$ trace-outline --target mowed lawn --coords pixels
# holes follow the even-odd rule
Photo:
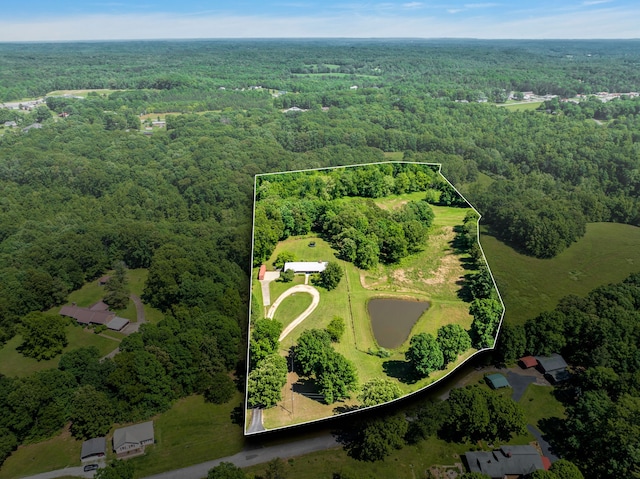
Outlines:
[[[60,357],[60,354],[51,360],[41,361],[26,357],[17,351],[17,347],[22,343],[21,335],[17,335],[7,342],[0,350],[0,374],[11,377],[12,376],[22,377],[27,376],[37,371],[53,368],[57,368]],[[92,330],[78,326],[70,323],[66,328],[68,344],[63,350],[63,353],[82,347],[95,346],[100,352],[101,356],[105,355],[118,347],[118,340],[105,337],[94,334]]]
[[[236,407],[242,409],[243,398],[239,392],[230,401],[221,405],[206,403],[202,396],[191,396],[178,400],[170,410],[153,418],[156,444],[147,448],[145,456],[131,459],[135,469],[135,478],[143,477],[165,471],[176,469],[235,454],[243,448],[244,442],[241,426],[232,422],[232,416]]]
[[[79,466],[82,442],[73,438],[66,428],[62,433],[48,440],[33,444],[21,446],[9,456],[0,469],[0,479],[15,479],[43,472],[65,468]]]
[[[512,324],[520,324],[544,311],[552,310],[561,298],[570,294],[581,296],[585,296],[592,290],[599,286],[622,281],[630,274],[640,270],[640,228],[616,223],[592,223],[587,225],[586,235],[553,259],[540,259],[520,254],[494,237],[487,234],[481,234],[481,243],[506,307],[505,320]]]

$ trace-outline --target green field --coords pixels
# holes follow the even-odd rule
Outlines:
[[[274,319],[281,322],[284,328],[288,325],[309,307],[312,301],[312,297],[309,293],[299,292],[298,293],[294,293],[284,299],[276,311],[274,317]]]
[[[601,285],[623,281],[630,273],[640,271],[640,228],[616,223],[593,223],[587,225],[586,235],[553,259],[540,259],[520,254],[494,237],[487,234],[481,234],[481,243],[506,307],[505,320],[512,324],[520,324],[544,311],[553,309],[561,298],[570,294],[585,296],[588,292]]]
[[[51,360],[41,361],[26,357],[19,353],[16,348],[22,343],[22,339],[20,335],[16,335],[3,346],[0,350],[0,374],[7,376],[12,376],[23,377],[44,369],[57,368],[60,356],[60,354]],[[101,356],[106,355],[117,347],[119,341],[102,336],[94,334],[91,329],[81,327],[74,324],[69,324],[66,328],[68,344],[63,351],[64,353],[76,348],[94,346],[98,348]]]
[[[79,466],[82,441],[74,439],[66,428],[62,433],[48,440],[33,444],[21,446],[9,456],[0,469],[0,479],[15,479],[43,472],[70,467]]]
[[[241,426],[232,423],[231,418],[234,408],[241,407],[243,401],[239,392],[228,403],[220,405],[206,403],[202,396],[190,396],[177,401],[170,410],[153,418],[156,444],[147,448],[145,456],[131,459],[135,469],[135,477],[141,477],[196,464],[221,457],[232,455],[240,451],[244,444]]]
[[[496,106],[502,107],[512,111],[526,111],[537,110],[543,102],[530,102],[524,103],[517,102],[513,103],[497,104]]]
[[[446,368],[416,382],[407,381],[408,370],[404,355],[410,336],[422,332],[436,334],[438,328],[444,324],[457,323],[469,330],[473,318],[468,313],[469,305],[458,298],[461,278],[468,272],[463,265],[464,256],[452,251],[451,243],[455,236],[454,227],[462,223],[468,209],[432,206],[435,214],[434,222],[423,250],[407,257],[393,265],[380,265],[369,271],[360,270],[350,263],[337,259],[331,246],[323,240],[314,236],[292,237],[278,243],[267,265],[271,265],[277,256],[284,251],[292,253],[301,261],[336,261],[346,273],[337,288],[331,291],[320,290],[321,300],[316,310],[280,343],[281,352],[284,356],[305,329],[325,328],[335,315],[346,320],[346,331],[341,341],[333,347],[356,365],[360,385],[375,377],[391,377],[405,393],[416,391],[449,373],[476,350],[469,350]],[[369,353],[379,349],[371,327],[367,306],[369,299],[377,297],[430,301],[431,306],[419,319],[403,344],[392,352],[390,358],[382,358]],[[280,406],[266,410],[263,415],[265,428],[274,428],[334,415],[336,405],[326,405],[310,397],[292,392],[290,386],[300,378],[290,373]],[[389,210],[396,209],[408,201],[423,199],[424,192],[375,199],[379,207]],[[306,302],[301,299],[294,309],[292,302],[280,321],[287,323],[296,317],[295,311],[302,312],[309,303],[310,297]],[[291,284],[271,282],[272,304],[277,296],[289,288]],[[254,294],[259,294],[260,285],[256,280],[253,285]],[[356,405],[355,398],[344,402],[343,406]],[[313,249],[308,246],[312,237],[316,244]],[[303,275],[297,275],[295,283],[302,282]]]
[[[561,418],[565,418],[565,407],[553,396],[554,388],[550,386],[545,386],[534,384],[530,384],[523,395],[518,402],[524,408],[527,424],[531,424],[539,429],[539,421],[544,418],[549,418],[554,417]]]

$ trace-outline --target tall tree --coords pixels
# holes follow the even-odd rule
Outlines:
[[[119,310],[125,309],[129,300],[129,292],[128,282],[126,274],[126,267],[122,261],[119,261],[114,264],[114,272],[105,285],[105,289],[106,293],[104,298],[104,302],[114,309]]]
[[[21,324],[21,330],[23,342],[17,349],[24,355],[39,360],[48,360],[58,355],[68,343],[66,332],[67,320],[57,315],[38,312],[32,312],[23,318]]]
[[[405,357],[410,363],[414,371],[420,376],[427,376],[434,371],[442,368],[444,364],[444,356],[436,339],[431,335],[427,333],[420,333],[411,337],[409,349],[405,352]]]

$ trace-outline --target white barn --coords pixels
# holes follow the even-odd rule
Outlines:
[[[319,273],[323,272],[326,268],[328,262],[286,262],[284,266],[284,271],[292,270],[296,273],[304,273],[306,274]]]

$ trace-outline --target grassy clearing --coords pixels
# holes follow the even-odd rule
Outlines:
[[[538,108],[543,102],[528,102],[524,103],[518,102],[513,103],[497,104],[495,105],[513,111],[524,111],[537,110]]]
[[[414,479],[418,477],[429,477],[427,471],[433,464],[441,464],[452,465],[460,460],[460,455],[470,449],[474,445],[449,443],[435,438],[430,438],[415,445],[407,446],[393,453],[383,461],[372,462],[358,461],[349,457],[343,449],[335,449],[318,452],[295,458],[289,461],[286,469],[288,477],[299,479],[330,478],[336,473],[351,477],[366,477],[408,479]],[[244,469],[251,476],[264,476],[267,465],[263,464]]]
[[[300,292],[291,294],[289,297],[285,298],[278,308],[275,313],[274,318],[282,323],[283,327],[285,327],[306,310],[310,305],[312,301],[312,296],[307,293]]]
[[[161,472],[180,468],[221,457],[232,455],[240,451],[244,444],[241,426],[232,423],[231,418],[235,407],[242,404],[242,397],[238,392],[233,399],[226,404],[220,405],[205,403],[202,396],[193,396],[181,399],[168,411],[154,418],[156,444],[147,448],[147,453],[141,457],[131,459],[135,468],[135,477],[143,477]]]
[[[108,95],[112,93],[126,90],[102,89],[81,89],[79,90],[58,90],[47,93],[48,94],[44,96],[61,96],[65,95],[80,96],[86,98],[88,94],[92,92],[96,93],[100,95]]]
[[[343,317],[346,323],[346,330],[341,342],[334,345],[335,349],[356,365],[360,384],[377,377],[389,377],[395,380],[405,393],[416,391],[449,373],[476,350],[469,350],[447,368],[415,382],[408,381],[409,370],[404,358],[404,353],[411,335],[421,332],[435,333],[440,326],[454,322],[469,330],[473,318],[468,314],[468,305],[459,298],[460,283],[467,271],[464,267],[464,255],[453,252],[454,226],[462,224],[468,209],[433,206],[436,217],[427,243],[422,251],[404,259],[397,265],[381,265],[370,271],[360,270],[350,263],[337,259],[331,246],[320,238],[313,238],[316,244],[313,249],[308,246],[311,237],[293,237],[279,243],[270,259],[269,264],[283,251],[289,251],[302,261],[335,261],[346,271],[343,279],[334,291],[320,290],[321,300],[316,310],[281,342],[281,354],[285,355],[304,330],[312,328],[325,328],[334,316]],[[372,330],[367,309],[368,300],[375,297],[386,297],[430,301],[431,307],[421,317],[408,335],[404,344],[392,351],[390,358],[381,358],[369,352],[379,350]],[[315,387],[312,381],[302,381],[292,372],[283,391],[283,401],[276,407],[264,411],[264,425],[268,428],[280,427],[330,416],[340,412],[341,407],[356,405],[355,399],[332,405],[325,405],[314,393]],[[411,200],[423,199],[424,193],[414,193],[375,200],[384,209],[394,209]],[[272,301],[290,286],[280,283],[272,283]],[[254,281],[253,292],[258,293],[259,283]]]
[[[17,335],[0,348],[0,374],[7,376],[13,376],[22,377],[27,376],[35,372],[52,368],[57,368],[60,356],[54,358],[46,361],[38,361],[34,359],[26,357],[19,353],[16,348],[22,343],[21,335]],[[68,343],[67,347],[64,348],[63,353],[81,347],[96,346],[100,352],[101,356],[107,354],[117,347],[118,341],[94,334],[92,330],[78,326],[74,324],[69,324],[66,328]]]
[[[565,407],[555,397],[553,393],[554,389],[550,386],[545,386],[534,384],[530,384],[521,398],[518,403],[524,408],[527,423],[535,426],[539,429],[538,423],[541,419],[554,417],[565,418]]]
[[[404,156],[404,152],[384,152],[384,157],[389,160],[392,161],[399,161],[403,160]]]
[[[61,434],[43,442],[21,446],[9,456],[0,469],[0,479],[14,479],[48,471],[60,469],[67,467],[79,466],[82,441],[75,440],[66,428]]]
[[[593,223],[587,225],[586,235],[553,259],[538,259],[520,254],[494,237],[487,234],[481,236],[482,245],[506,306],[505,319],[512,324],[520,324],[544,311],[553,309],[561,298],[570,294],[584,296],[590,291],[601,285],[622,281],[631,273],[640,270],[640,228],[616,223]]]

